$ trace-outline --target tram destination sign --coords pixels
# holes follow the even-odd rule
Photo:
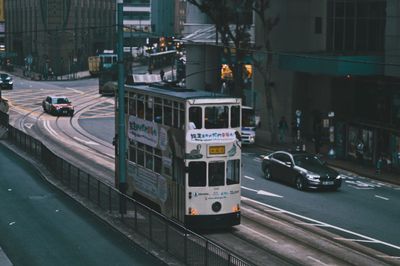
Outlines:
[[[212,155],[218,155],[225,154],[225,146],[221,145],[223,146],[209,146],[209,154]]]

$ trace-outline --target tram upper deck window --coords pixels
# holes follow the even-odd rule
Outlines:
[[[190,107],[189,110],[189,127],[191,122],[192,123],[193,123],[196,129],[198,129],[202,128],[202,111],[201,107]]]
[[[208,174],[209,180],[208,182],[209,186],[222,186],[224,185],[225,169],[225,163],[222,161],[218,162],[210,162],[209,165],[209,170]]]
[[[188,182],[189,186],[194,187],[202,187],[206,186],[206,162],[190,162],[189,165],[189,178]]]
[[[214,106],[210,107],[206,107],[205,110],[205,128],[209,129],[220,128],[228,128],[229,126],[229,107],[227,106]]]
[[[240,106],[232,106],[231,109],[231,128],[240,127]]]

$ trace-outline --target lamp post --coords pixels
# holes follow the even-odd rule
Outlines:
[[[306,150],[305,149],[305,147],[301,145],[301,117],[302,113],[301,110],[297,110],[295,111],[296,119],[296,151]]]
[[[336,154],[335,155],[334,144],[334,127],[333,120],[335,115],[334,112],[330,112],[328,113],[329,123],[329,132],[330,148],[328,152],[328,156],[331,158],[335,158]]]
[[[125,121],[125,114],[124,93],[125,95],[124,86],[124,75],[123,52],[123,0],[117,0],[117,17],[118,33],[117,44],[118,66],[118,127],[118,149],[119,153],[118,160],[118,183],[120,192],[124,194],[126,193],[127,186],[126,181],[126,154]],[[125,206],[122,202],[120,209],[121,213],[125,213]]]

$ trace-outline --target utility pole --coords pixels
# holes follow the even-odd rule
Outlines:
[[[117,25],[118,33],[117,44],[118,66],[118,143],[117,143],[119,152],[118,161],[118,173],[119,189],[121,193],[125,194],[127,189],[126,178],[126,152],[125,123],[125,119],[124,94],[125,96],[124,87],[124,72],[123,49],[123,0],[117,0]],[[122,213],[125,213],[125,207],[122,203],[120,209]]]

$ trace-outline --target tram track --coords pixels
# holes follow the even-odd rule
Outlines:
[[[316,227],[311,224],[301,223],[298,219],[264,207],[248,200],[242,197],[242,224],[227,232],[218,234],[208,233],[204,234],[206,237],[223,246],[236,252],[240,251],[241,255],[256,265],[370,265],[399,265],[392,260],[386,259],[378,252],[356,243],[342,242],[335,239],[336,235],[325,230]],[[238,243],[242,244],[239,248]]]
[[[256,265],[396,265],[391,261],[386,260],[377,256],[378,252],[369,249],[357,244],[337,241],[333,234],[310,225],[301,224],[294,218],[242,199],[242,224],[227,231],[215,233],[203,233],[202,235],[222,246],[239,254]],[[69,146],[71,142],[78,146],[85,146],[73,152],[80,153],[79,158],[99,159],[114,163],[114,157],[90,145],[77,141],[73,136],[79,135],[96,142],[97,139],[79,127],[77,122],[79,115],[101,103],[98,97],[88,99],[84,97],[77,101],[76,116],[67,120],[60,117],[55,118],[56,131],[62,133],[63,140],[52,139],[55,143]],[[42,107],[38,107],[25,114],[17,120],[20,128],[25,130],[25,124],[30,117],[36,120],[36,124],[43,119],[44,113],[42,112],[35,117],[31,116]],[[73,130],[68,131],[66,124]],[[106,146],[103,142],[98,146]],[[45,130],[39,126],[39,130]],[[84,152],[90,150],[89,154]]]

